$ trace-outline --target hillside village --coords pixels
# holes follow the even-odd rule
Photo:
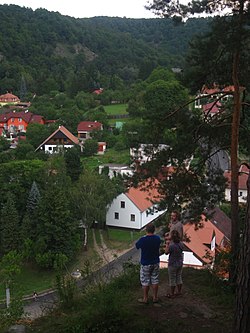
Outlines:
[[[99,320],[86,318],[78,319],[80,332],[84,326],[84,332],[119,332],[127,315],[119,302],[131,304],[131,299],[118,298],[123,287],[130,284],[139,268],[126,255],[135,249],[135,241],[144,234],[147,226],[152,223],[161,238],[160,269],[163,277],[170,264],[164,233],[169,230],[171,212],[180,212],[183,229],[183,264],[189,284],[172,309],[180,308],[180,319],[189,333],[188,320],[198,318],[191,310],[191,298],[195,299],[194,312],[198,311],[200,301],[204,318],[200,323],[205,333],[209,332],[209,319],[217,331],[228,328],[232,321],[232,297],[236,297],[235,323],[240,315],[249,313],[249,299],[242,291],[250,289],[247,283],[249,255],[249,164],[250,148],[248,140],[250,129],[247,66],[243,63],[249,59],[245,54],[234,59],[234,68],[231,75],[232,48],[229,41],[219,40],[220,18],[213,19],[213,25],[209,26],[210,19],[190,19],[181,27],[174,28],[171,20],[134,21],[126,18],[94,18],[90,20],[72,20],[57,13],[3,5],[3,20],[0,24],[0,33],[5,32],[7,37],[0,46],[0,284],[0,297],[4,309],[0,313],[5,329],[11,324],[25,321],[23,301],[39,314],[29,318],[42,316],[43,297],[54,298],[60,301],[58,317],[63,317],[66,312],[89,303],[90,309],[83,314],[95,317],[100,307]],[[230,315],[224,329],[214,311],[202,301],[192,287],[193,271],[199,272],[196,277],[209,281],[210,286],[230,299],[226,310]],[[85,291],[84,282],[92,289],[92,283],[111,272],[117,264],[124,265],[124,280],[116,282],[115,275],[110,285],[100,283],[98,297],[95,290]],[[164,279],[164,289],[160,290],[162,302],[145,307],[146,317],[161,320],[165,315],[163,307],[171,307],[170,299],[165,300],[167,284]],[[227,55],[221,58],[213,48],[218,39],[218,45],[229,43],[221,52]],[[14,17],[20,28],[18,34],[10,27]],[[17,56],[13,53],[10,40],[15,36]],[[181,330],[178,319],[171,327],[175,332]],[[144,333],[154,332],[148,322]],[[39,36],[29,29],[34,23],[34,31],[41,31]],[[200,29],[202,35],[193,38],[193,34]],[[165,30],[174,35],[168,37],[171,43],[166,39]],[[249,333],[244,327],[236,333]],[[91,307],[100,296],[99,304]],[[109,307],[112,318],[105,312]],[[242,74],[241,66],[246,68],[246,73]],[[82,299],[75,290],[81,290]],[[215,306],[221,311],[218,300]],[[67,331],[67,322],[62,325]],[[123,254],[128,262],[123,262]],[[106,288],[113,290],[106,293]]]
[[[155,221],[162,215],[166,215],[167,209],[159,209],[157,202],[160,200],[160,195],[157,189],[157,183],[148,188],[145,184],[140,187],[130,187],[128,191],[120,194],[113,201],[109,207],[106,214],[106,226],[111,227],[126,228],[134,230],[141,230],[150,222]],[[184,265],[188,267],[205,267],[212,264],[212,259],[215,254],[215,249],[227,249],[230,245],[231,226],[230,219],[217,207],[212,213],[212,219],[207,221],[204,216],[200,219],[198,231],[186,221],[185,228],[184,227],[187,242],[185,244],[187,251],[184,251]],[[20,103],[20,99],[15,95],[8,93],[0,97],[2,107],[5,111],[1,115],[0,122],[1,135],[10,142],[10,148],[16,148],[20,140],[24,140],[28,125],[36,123],[48,126],[56,121],[46,120],[43,116],[35,115],[27,109],[31,106],[31,103]],[[77,134],[75,135],[64,126],[59,125],[57,129],[46,138],[35,150],[44,152],[46,154],[57,154],[75,146],[80,146],[79,155],[84,149],[84,144],[87,140],[91,140],[94,132],[103,131],[103,124],[97,121],[80,121],[76,128]],[[119,175],[125,177],[132,177],[137,168],[142,164],[154,159],[158,152],[170,148],[166,145],[151,146],[148,144],[142,144],[137,147],[130,147],[130,160],[132,161],[130,165],[126,165],[110,163],[98,166],[100,175],[106,167],[107,168],[109,177],[112,178]],[[203,87],[201,91],[197,96],[195,108],[202,108],[203,114],[205,119],[210,116],[220,112],[218,105],[211,102],[204,104],[201,99],[218,92],[218,88],[212,89],[207,89]],[[246,187],[247,173],[241,173],[239,177],[239,197],[242,202],[246,202]],[[224,172],[228,184],[225,189],[225,200],[230,201],[230,196],[228,193],[230,186],[230,172],[227,168]],[[107,148],[107,142],[98,142],[97,155],[104,155]],[[161,261],[162,268],[166,266],[168,260],[168,256],[162,254]],[[227,87],[220,92],[229,91],[233,88]],[[175,172],[173,168],[171,172]],[[102,90],[97,93],[102,93]],[[211,244],[215,241],[214,245]]]

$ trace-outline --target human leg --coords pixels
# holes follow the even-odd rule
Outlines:
[[[170,292],[170,296],[173,297],[175,292],[176,286],[176,267],[169,266],[168,269],[169,278]]]
[[[151,280],[153,292],[153,302],[157,302],[158,300],[158,295],[159,279],[159,264],[153,264],[151,268]]]
[[[182,279],[182,266],[180,267],[178,267],[176,273],[176,278],[177,288],[177,292],[180,296],[181,294],[183,282]]]
[[[148,303],[148,297],[150,286],[151,281],[150,278],[150,273],[149,266],[147,266],[141,265],[140,272],[140,280],[143,290],[143,299],[139,301],[146,304]]]

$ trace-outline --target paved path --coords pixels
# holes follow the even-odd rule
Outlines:
[[[107,264],[91,274],[88,278],[77,281],[78,288],[82,288],[85,286],[91,281],[102,281],[107,282],[116,276],[118,276],[123,270],[123,265],[128,262],[135,263],[139,262],[140,251],[139,251],[134,248],[124,254],[108,263]],[[56,306],[56,303],[58,299],[56,291],[50,291],[42,294],[38,294],[36,301],[31,297],[25,299],[26,303],[24,307],[25,318],[32,320],[42,316],[51,309]]]

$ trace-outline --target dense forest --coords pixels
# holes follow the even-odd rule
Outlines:
[[[72,97],[80,91],[88,92],[100,87],[116,90],[127,86],[139,79],[144,79],[158,66],[183,68],[185,55],[190,41],[194,35],[209,30],[209,18],[190,19],[184,24],[176,26],[171,20],[153,19],[137,19],[101,17],[78,19],[41,9],[34,10],[14,5],[1,5],[0,36],[0,93],[10,91],[22,97],[26,91],[40,95],[55,91],[65,92]]]

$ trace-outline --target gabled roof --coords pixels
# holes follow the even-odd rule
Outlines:
[[[202,109],[205,114],[215,114],[219,112],[221,107],[221,103],[219,102],[213,103],[215,102],[211,102],[211,103],[206,104],[202,106]]]
[[[10,93],[5,93],[7,94],[0,95],[0,102],[20,102],[20,99],[16,96]]]
[[[11,112],[3,114],[0,115],[0,122],[7,122],[9,119],[14,118],[21,118],[28,124],[32,122],[32,123],[36,123],[39,122],[44,119],[42,116],[38,115],[34,115],[33,113],[26,111],[17,112],[11,111]]]
[[[238,178],[239,182],[239,187],[238,185],[239,190],[247,190],[247,183],[249,171],[247,167],[245,165],[241,165],[239,169],[239,174]],[[229,188],[231,187],[231,171],[228,170],[224,172],[224,176],[227,180],[227,182],[226,187]]]
[[[97,130],[102,129],[102,124],[100,122],[94,121],[95,122],[89,121],[83,121],[79,123],[77,129],[78,133],[80,131],[90,132],[94,130]]]
[[[154,183],[144,190],[144,188],[150,183],[144,184],[146,185],[141,185],[136,188],[135,187],[131,187],[125,194],[137,207],[141,212],[142,212],[151,207],[152,207],[153,203],[155,202],[159,202],[161,197],[157,189],[157,186],[159,182],[155,179]]]
[[[210,249],[210,245],[214,235],[215,235],[215,242],[217,246],[223,245],[221,244],[225,236],[210,220],[205,221],[205,216],[203,216],[200,222],[200,228],[198,228],[193,224],[185,224],[183,227],[184,233],[190,241],[184,241],[185,246],[191,250],[199,259],[206,263],[210,263],[210,259],[205,257],[207,253],[208,254],[214,257],[214,253]]]
[[[206,212],[210,215],[212,215],[210,219],[211,222],[226,236],[229,241],[231,238],[231,219],[221,210],[217,207],[216,207]]]
[[[56,133],[61,132],[69,139],[75,144],[79,144],[79,141],[77,137],[76,137],[68,130],[63,126],[59,126],[57,130],[56,130],[46,139],[42,142],[36,150],[36,151],[52,138]]]

